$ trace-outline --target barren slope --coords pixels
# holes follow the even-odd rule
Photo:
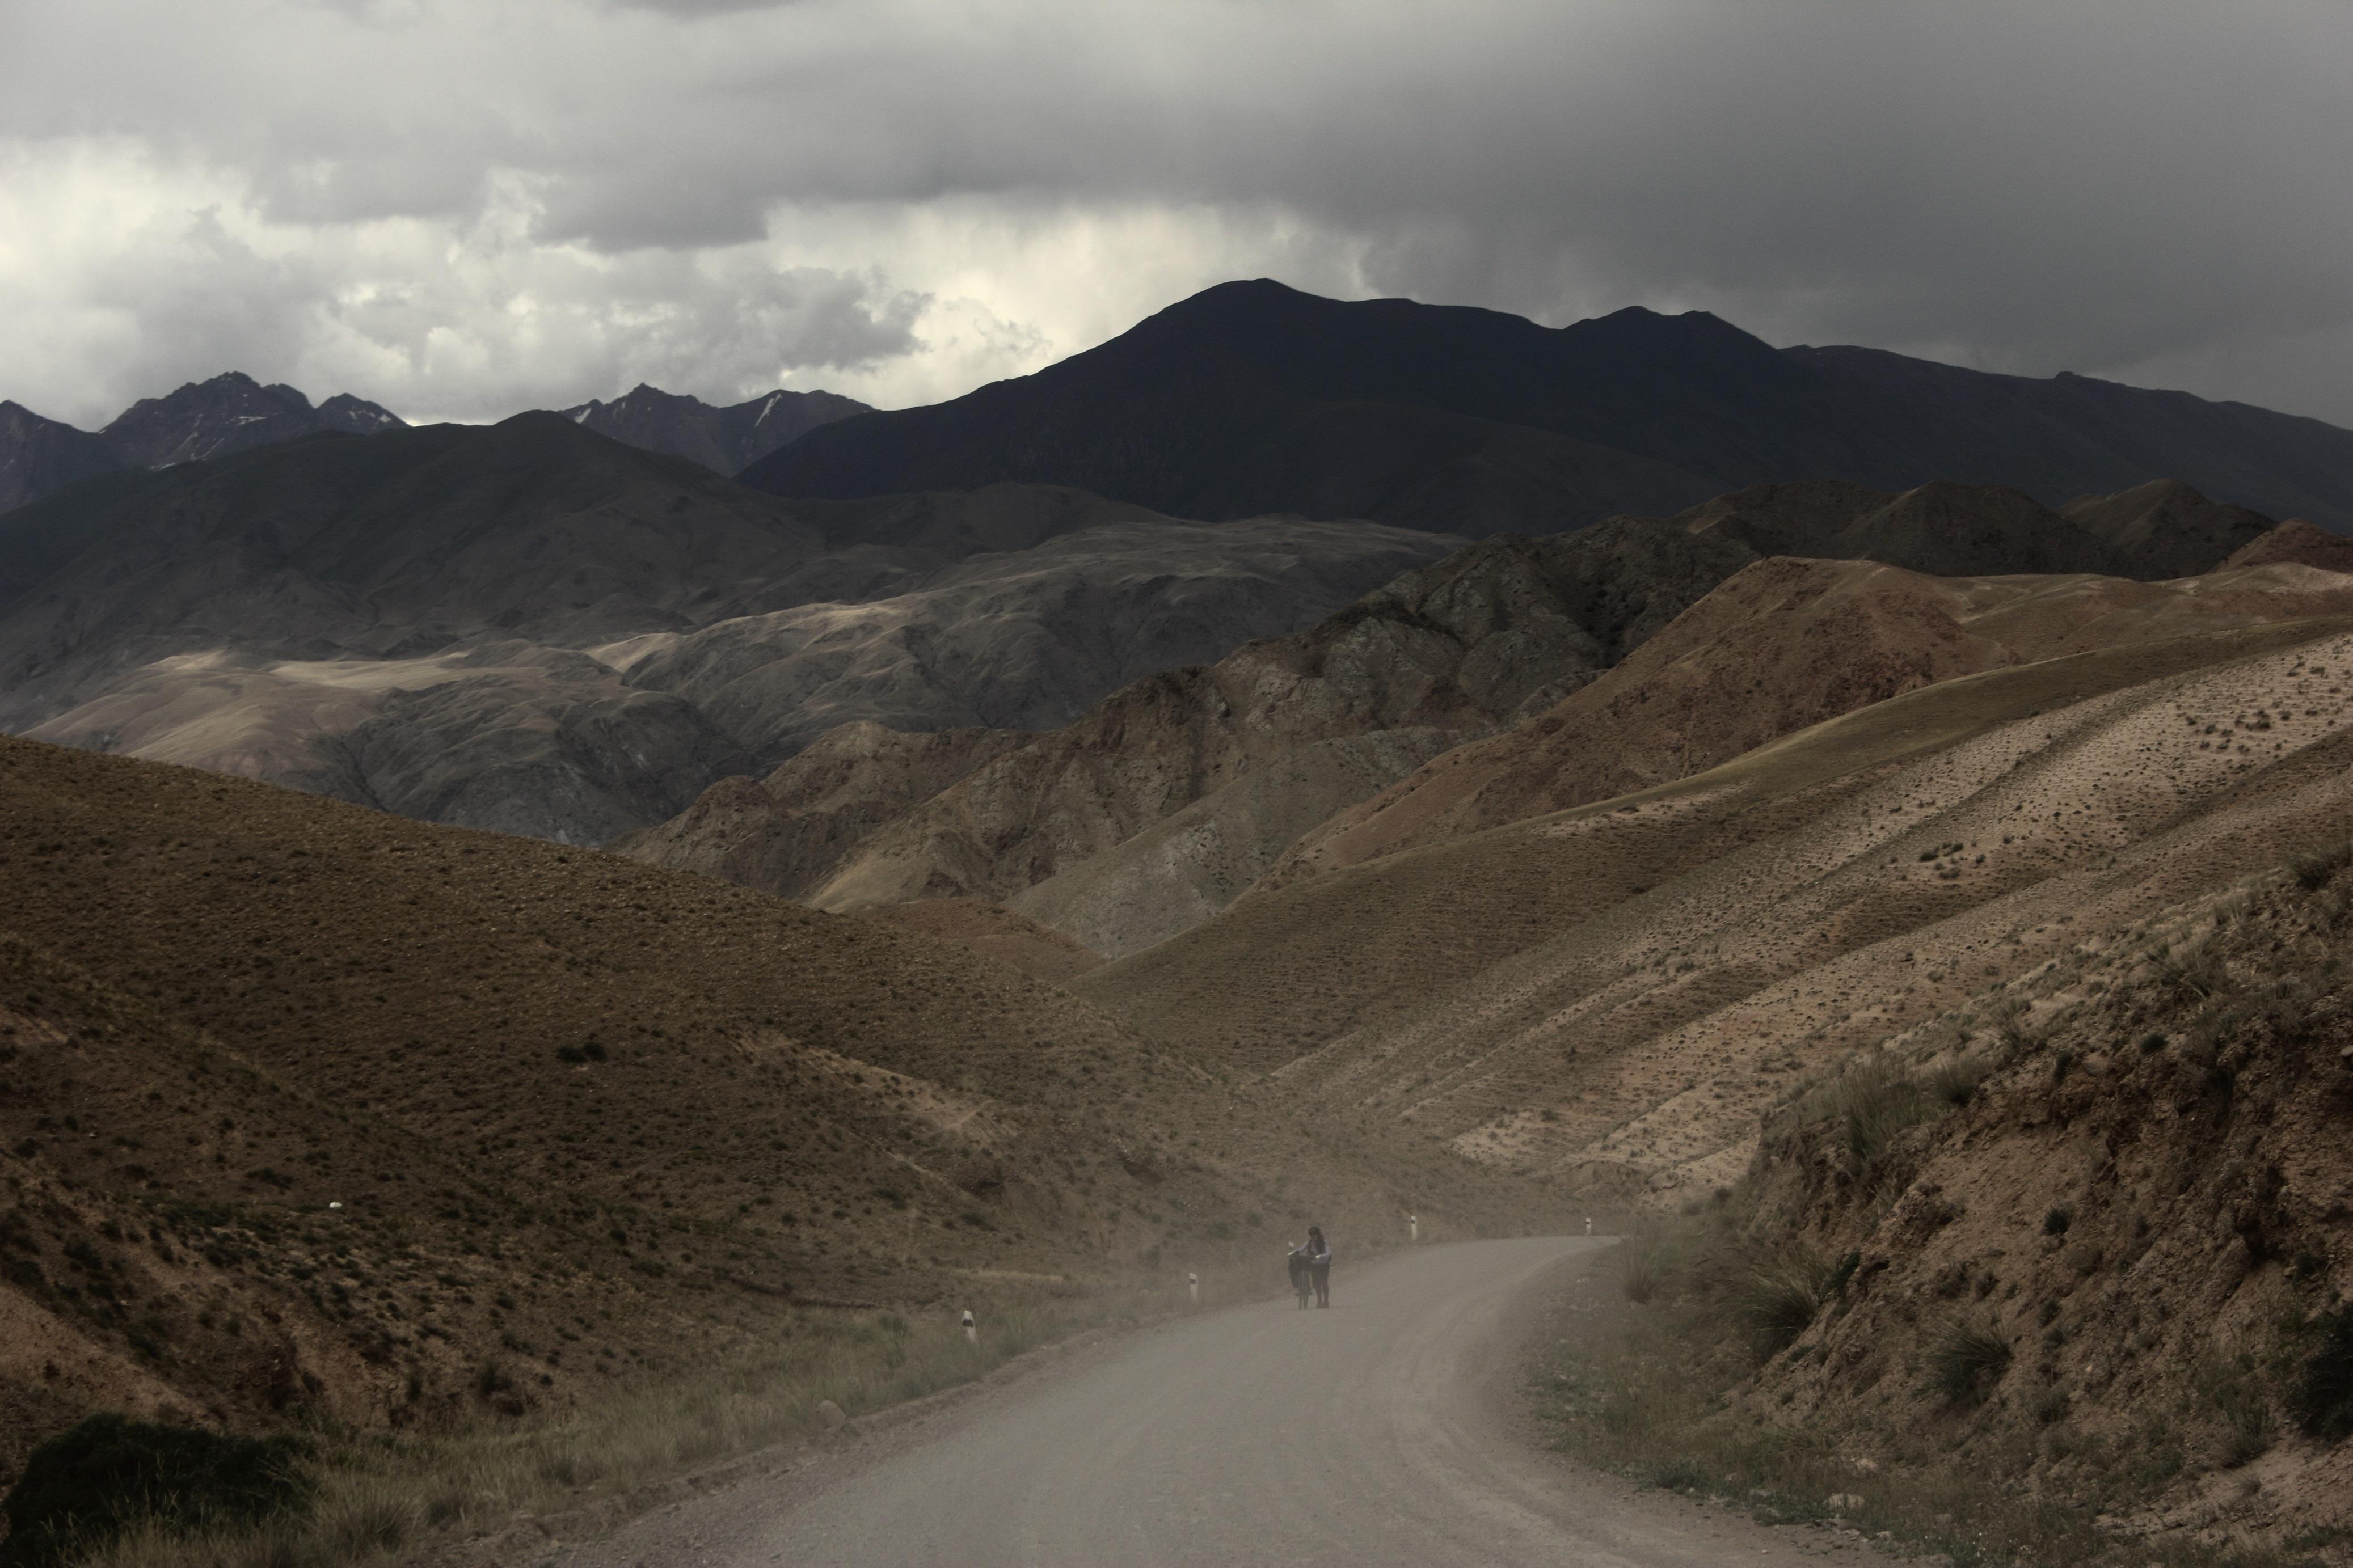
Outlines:
[[[2000,1464],[2025,1493],[2112,1516],[2128,1534],[2342,1548],[2353,1515],[2353,1388],[2312,1379],[2353,1345],[2341,1306],[2353,1280],[2353,1145],[2343,1134],[2353,1063],[2343,951],[2348,911],[2343,816],[2311,854],[2234,886],[2221,874],[2143,925],[2080,921],[2042,963],[2042,944],[1915,1027],[1893,1032],[1767,1120],[1763,1148],[1736,1205],[1753,1235],[1794,1258],[1846,1259],[1839,1297],[1742,1391],[1750,1413],[1929,1473],[1953,1461]],[[1936,1375],[1963,1331],[1976,1336],[1977,1359]]]
[[[1002,906],[972,899],[944,899],[873,907],[859,912],[860,917],[958,944],[1052,984],[1061,984],[1102,964],[1103,958],[1060,932],[1040,925]]]
[[[1211,923],[1074,982],[1080,993],[1192,1045],[1206,1061],[1275,1073],[1283,1092],[1419,1129],[1471,1155],[1589,1193],[1658,1194],[1727,1180],[1746,1163],[1757,1112],[1789,1072],[1946,1005],[1988,972],[2012,973],[2055,947],[2122,924],[2336,830],[2348,811],[2353,643],[2342,617],[2130,645],[1961,677],[1860,710],[1671,785],[1390,856],[1239,902]]]
[[[1293,840],[1348,810],[1438,755],[1536,711],[1609,669],[1717,584],[1768,553],[1874,558],[1919,570],[2022,571],[2107,563],[2131,575],[2134,553],[2215,563],[2256,518],[2169,484],[2084,503],[2118,545],[2005,489],[1933,485],[1900,496],[1829,482],[1753,487],[1668,519],[1618,518],[1570,537],[1492,539],[1406,577],[1281,644],[1242,648],[1209,671],[1179,669],[1116,695],[1078,722],[993,762],[846,847],[834,841],[761,885],[836,908],[968,893],[998,900],[1108,955],[1130,953],[1198,924],[1275,866]],[[1820,688],[1762,708],[1725,689],[1707,698],[1725,711],[1708,732],[1621,757],[1632,777],[1676,776],[1842,709],[1998,657],[1984,639],[1975,654],[1908,646],[1937,611],[1855,609],[1864,593],[1813,612],[1847,646],[1804,645],[1825,673]],[[771,780],[768,806],[731,786],[678,822],[631,842],[630,851],[736,877],[778,839],[806,842],[806,806]],[[1786,628],[1761,621],[1744,657],[1762,657]],[[730,837],[715,843],[711,825],[723,819]],[[1878,613],[1884,626],[1845,625]]]
[[[1438,1150],[1379,1155],[1339,1127],[1302,1139],[1277,1109],[1233,1100],[1223,1083],[1014,966],[893,924],[827,916],[744,889],[588,850],[427,825],[200,771],[0,739],[0,1406],[16,1447],[96,1405],[124,1405],[251,1424],[311,1407],[356,1425],[431,1420],[453,1408],[564,1401],[608,1380],[745,1348],[791,1302],[931,1300],[986,1289],[994,1270],[1097,1278],[1221,1255],[1310,1205],[1332,1222],[1388,1234],[1399,1178],[1454,1197],[1465,1223],[1526,1224],[1537,1200]]]
[[[1461,746],[1301,837],[1260,884],[1266,890],[1349,864],[1682,778],[1824,719],[1962,674],[2184,634],[2353,610],[2353,579],[2288,563],[2157,584],[2088,576],[1934,578],[1865,563],[1773,560],[1746,569],[1611,670],[1539,717],[1497,737]]]

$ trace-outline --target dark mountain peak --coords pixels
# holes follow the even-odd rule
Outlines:
[[[1738,541],[1763,555],[1818,556],[1828,552],[1830,542],[1861,518],[1886,506],[1897,498],[1885,491],[1838,479],[1758,484],[1716,497],[1679,515],[1676,521],[1691,532],[1715,532]]]
[[[1157,311],[1146,321],[1187,319],[1257,311],[1271,309],[1328,307],[1344,303],[1323,297],[1308,294],[1270,278],[1229,280],[1206,288]]]
[[[1742,376],[1778,384],[1788,380],[1788,362],[1781,353],[1759,338],[1703,310],[1667,315],[1638,305],[1559,328],[1561,340],[1594,360],[1594,369],[1616,374],[1703,376],[1736,369]]]
[[[627,406],[708,410],[715,406],[690,395],[672,394],[644,382],[640,383],[607,406],[617,407]]]
[[[574,452],[610,452],[617,458],[625,453],[634,458],[646,450],[613,437],[561,412],[528,409],[482,427],[489,438],[484,450],[500,451],[547,448]]]
[[[2108,574],[2116,564],[2115,552],[2093,534],[2014,487],[1934,480],[1905,491],[1841,531],[1830,554],[1884,561],[1940,576],[2060,573]],[[2204,563],[2210,567],[2223,552],[2215,552]]]
[[[0,401],[0,511],[5,511],[75,481],[119,466],[103,437],[46,417],[12,401]]]
[[[322,428],[364,435],[406,426],[406,422],[382,406],[348,394],[337,394],[320,405],[316,411]]]
[[[132,405],[134,409],[152,404],[184,406],[197,403],[265,405],[293,413],[312,413],[312,405],[302,392],[286,384],[262,384],[246,373],[227,370],[202,382],[187,382],[163,398],[144,400]]]
[[[777,389],[736,405],[715,406],[690,395],[672,394],[643,382],[612,401],[593,400],[562,411],[563,418],[626,444],[685,458],[730,477],[821,424],[870,411],[862,403],[826,392],[798,393]]]
[[[230,371],[201,382],[185,383],[166,396],[140,400],[107,426],[102,435],[121,463],[153,468],[215,458],[325,430],[371,435],[404,423],[378,405],[345,394],[315,409],[303,393],[285,384],[263,384],[242,372]]]

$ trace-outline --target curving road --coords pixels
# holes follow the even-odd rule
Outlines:
[[[1086,1363],[1026,1381],[823,1475],[747,1484],[649,1516],[563,1559],[573,1568],[731,1568],[769,1564],[1048,1565],[1261,1563],[1287,1565],[1575,1564],[1615,1568],[1742,1563],[1774,1568],[1819,1559],[1831,1542],[1813,1531],[1765,1529],[1725,1510],[1628,1487],[1535,1448],[1511,1429],[1510,1400],[1525,1371],[1520,1352],[1546,1275],[1603,1242],[1551,1238],[1439,1246],[1391,1256],[1360,1271],[1335,1270],[1333,1309],[1300,1312],[1287,1299],[1205,1314],[1124,1342]]]

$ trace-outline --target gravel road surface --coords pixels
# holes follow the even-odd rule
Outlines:
[[[1127,1338],[902,1432],[882,1434],[805,1467],[661,1510],[560,1558],[568,1568],[732,1568],[772,1564],[1042,1565],[1264,1564],[1304,1565],[1567,1564],[1631,1568],[1673,1565],[1875,1561],[1844,1539],[1811,1530],[1763,1528],[1727,1509],[1633,1488],[1538,1448],[1515,1415],[1528,1338],[1546,1292],[1599,1240],[1547,1238],[1432,1246],[1335,1270],[1332,1309],[1300,1310],[1287,1299],[1208,1313]]]

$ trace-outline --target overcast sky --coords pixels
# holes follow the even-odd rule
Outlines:
[[[1630,304],[1712,310],[1778,343],[1855,342],[2031,374],[2071,370],[2353,420],[2353,4],[2124,0],[0,0],[0,396],[91,426],[134,399],[227,369],[376,399],[412,419],[484,419],[654,384],[732,402],[773,385],[834,388],[889,406],[934,401],[1085,349],[1201,286],[1268,275],[1316,292],[1486,305],[1557,324]]]

